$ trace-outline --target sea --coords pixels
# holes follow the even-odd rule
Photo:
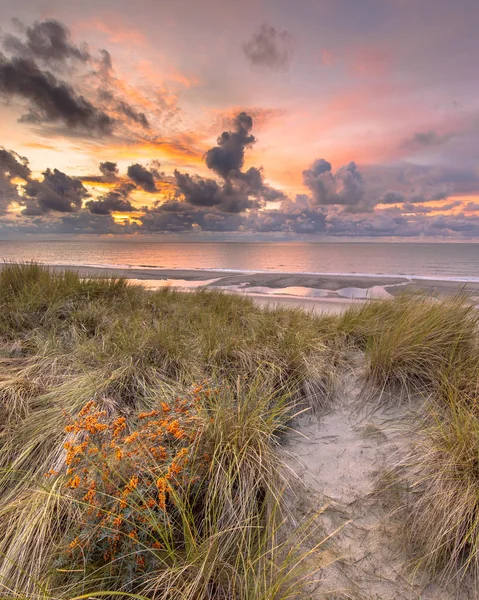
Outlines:
[[[83,265],[134,268],[222,270],[226,272],[266,272],[303,273],[394,277],[401,276],[419,278],[479,282],[479,244],[472,243],[370,242],[204,242],[181,241],[167,242],[143,241],[20,241],[0,240],[0,261],[14,262],[23,261],[76,266]]]

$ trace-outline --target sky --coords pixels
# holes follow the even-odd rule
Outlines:
[[[299,239],[303,236],[349,238],[472,240],[479,237],[479,81],[477,74],[479,3],[475,0],[289,0],[61,0],[0,0],[0,238],[47,236],[129,236],[182,235],[209,238],[220,235]]]

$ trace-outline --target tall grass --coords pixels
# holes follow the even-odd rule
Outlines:
[[[454,576],[471,574],[475,580],[479,575],[479,390],[478,312],[462,291],[452,298],[441,299],[409,294],[402,295],[391,301],[372,303],[347,311],[339,320],[338,331],[348,343],[363,350],[366,359],[365,379],[372,387],[371,393],[383,401],[400,403],[412,396],[422,399],[419,417],[415,412],[411,420],[412,443],[406,460],[401,463],[401,470],[411,491],[403,508],[405,515],[405,534],[417,563],[428,569],[433,575],[448,579]]]
[[[332,326],[300,311],[267,311],[257,308],[250,300],[205,290],[184,294],[166,289],[152,293],[121,280],[81,279],[74,272],[54,273],[35,264],[5,265],[0,271],[0,396],[3,418],[0,425],[0,585],[8,597],[68,598],[87,594],[124,592],[154,598],[252,598],[265,599],[295,597],[304,578],[303,563],[316,544],[304,543],[309,534],[298,533],[296,541],[280,540],[284,519],[280,490],[286,485],[274,447],[306,388],[321,403],[331,388],[332,366],[337,357],[328,337]],[[106,423],[124,419],[129,433],[134,433],[139,414],[172,405],[177,397],[189,397],[193,385],[204,380],[219,394],[202,394],[195,408],[197,435],[189,454],[188,478],[168,487],[167,497],[173,520],[166,520],[161,507],[143,509],[144,496],[132,492],[124,509],[126,522],[137,515],[145,531],[152,532],[161,549],[142,540],[143,547],[125,544],[115,558],[100,553],[99,526],[90,520],[100,510],[85,493],[77,497],[71,487],[67,447],[95,437],[84,431],[73,435],[68,427],[92,401]],[[132,473],[131,464],[125,472],[112,458],[105,459],[103,499],[121,496]],[[92,546],[71,546],[73,534],[88,537]],[[159,459],[144,466],[157,476],[163,465]],[[159,447],[173,448],[174,440],[167,435]],[[103,528],[101,537],[125,535]],[[98,449],[101,455],[110,456],[106,446]],[[99,486],[91,494],[100,497]],[[75,559],[68,551],[80,551]]]
[[[359,309],[350,310],[343,316],[339,325],[340,331],[356,345],[365,351],[368,361],[366,377],[377,389],[409,393],[413,392],[426,393],[438,388],[443,380],[453,374],[457,367],[476,353],[478,316],[477,312],[464,294],[460,293],[453,298],[440,301],[430,297],[407,294],[400,296],[393,301],[370,303]]]
[[[151,600],[278,600],[298,597],[320,564],[321,535],[307,522],[292,535],[282,496],[288,482],[276,449],[294,413],[305,399],[317,407],[333,402],[335,383],[343,377],[350,350],[365,355],[364,379],[382,398],[384,390],[398,404],[412,394],[423,397],[423,418],[414,421],[414,442],[404,471],[412,489],[406,508],[407,535],[415,554],[434,574],[479,573],[479,393],[478,313],[462,294],[447,300],[405,295],[390,301],[370,302],[339,317],[318,317],[300,310],[259,308],[249,299],[205,289],[186,294],[166,288],[154,293],[120,279],[81,278],[73,272],[54,273],[35,264],[3,266],[0,275],[0,597],[59,600],[84,597],[118,597],[119,593]],[[91,415],[85,407],[92,407],[101,427],[91,432],[81,420]],[[75,456],[82,471],[73,471],[69,459],[71,446],[85,448]],[[145,429],[143,415],[156,415]],[[121,437],[110,437],[122,422]]]

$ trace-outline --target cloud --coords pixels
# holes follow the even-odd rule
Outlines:
[[[123,114],[130,121],[140,125],[145,129],[149,129],[150,125],[148,120],[145,114],[136,110],[130,105],[124,101],[120,101],[117,106],[117,110]]]
[[[117,177],[118,175],[118,168],[117,163],[109,161],[104,161],[106,162],[101,162],[99,166],[99,169],[104,176],[113,179]]]
[[[202,178],[198,176],[191,176],[187,174],[183,174],[175,170],[174,174],[176,183],[179,193],[183,195],[184,201],[193,206],[202,207],[215,207],[224,212],[233,213],[238,213],[250,208],[259,206],[259,201],[255,198],[250,198],[248,189],[243,185],[237,185],[233,182],[228,180],[220,185],[215,180]]]
[[[99,108],[95,106],[88,100],[74,91],[72,87],[64,82],[58,81],[54,75],[47,71],[41,71],[33,61],[19,58],[8,60],[0,55],[0,95],[7,98],[18,96],[29,103],[29,111],[20,119],[25,122],[42,123],[50,123],[61,122],[69,127],[101,135],[107,135],[111,133],[115,121]]]
[[[4,148],[0,148],[0,175],[10,178],[18,177],[25,180],[30,176],[31,172],[28,165],[28,161],[25,157],[21,157],[14,152],[8,151]]]
[[[74,45],[71,40],[71,35],[69,29],[63,24],[56,20],[46,20],[41,22],[37,21],[31,26],[24,30],[26,40],[22,41],[19,37],[9,34],[4,37],[3,44],[5,50],[19,57],[44,61],[46,63],[59,63],[64,62],[70,59],[82,62],[86,62],[91,58],[86,44],[79,46]]]
[[[157,190],[155,182],[155,177],[156,171],[155,169],[155,174],[144,167],[137,163],[129,166],[127,172],[128,176],[136,185],[140,187],[145,191],[151,193],[155,193]]]
[[[215,206],[221,203],[221,196],[220,187],[217,182],[211,179],[205,179],[198,176],[180,173],[177,169],[174,173],[176,183],[178,190],[184,197],[185,201],[194,206],[210,207]]]
[[[264,23],[260,27],[259,31],[255,32],[252,37],[247,43],[243,45],[243,50],[248,61],[254,66],[271,69],[284,70],[288,68],[290,64],[292,53],[292,45],[293,37],[286,31],[278,32],[275,28]]]
[[[205,161],[207,166],[222,178],[222,182],[181,173],[176,169],[174,174],[178,193],[182,195],[185,201],[193,206],[211,207],[226,213],[239,213],[254,208],[259,208],[267,201],[279,200],[285,198],[283,193],[270,187],[264,183],[262,169],[251,167],[245,173],[241,170],[244,164],[245,149],[249,147],[256,141],[251,132],[253,125],[252,117],[245,112],[241,112],[233,119],[233,131],[224,131],[218,139],[218,145],[207,151],[205,155]]]
[[[407,202],[402,205],[402,210],[407,213],[423,214],[427,214],[433,212],[445,212],[462,205],[462,203],[458,200],[444,204],[440,206],[430,206],[418,205],[411,202]]]
[[[118,167],[116,162],[107,161],[99,163],[99,170],[101,173],[101,175],[84,175],[76,177],[81,181],[91,184],[94,183],[109,183],[117,181],[119,178],[119,172]]]
[[[44,20],[26,28],[18,23],[22,36],[6,35],[3,39],[3,46],[9,58],[0,54],[0,95],[8,98],[15,97],[27,102],[30,109],[21,117],[20,122],[37,123],[59,123],[66,125],[68,135],[79,132],[96,135],[110,135],[115,125],[122,123],[123,131],[131,135],[130,126],[139,127],[148,130],[151,126],[145,113],[127,101],[128,87],[114,77],[112,59],[108,50],[101,49],[98,56],[91,55],[86,44],[76,45],[72,42],[69,29],[61,22],[54,20]],[[58,72],[66,73],[68,81],[58,79]],[[77,92],[80,81],[82,93]],[[83,67],[79,73],[77,68]]]
[[[222,177],[226,179],[231,172],[240,170],[243,166],[245,149],[252,146],[256,140],[254,136],[250,133],[253,125],[252,117],[244,112],[240,112],[235,118],[233,122],[234,130],[229,132],[225,130],[218,139],[218,145],[207,151],[205,157],[205,161],[208,167]]]
[[[88,201],[85,206],[92,214],[103,215],[109,215],[113,212],[132,212],[137,210],[131,203],[129,196],[131,191],[135,189],[135,185],[128,183],[122,183],[115,189],[102,196],[97,200]]]
[[[312,164],[310,168],[303,171],[303,182],[309,188],[312,193],[312,204],[322,206],[331,205],[340,205],[359,209],[364,208],[365,189],[364,180],[362,175],[353,161],[348,164],[339,168],[334,174],[332,171],[332,167],[330,163],[324,159],[318,159]]]
[[[47,169],[43,174],[43,182],[30,178],[24,187],[24,191],[25,197],[22,202],[25,206],[23,213],[25,215],[42,215],[54,211],[67,213],[72,212],[78,212],[82,206],[82,202],[89,194],[79,179],[73,178],[56,169],[51,170]]]
[[[430,131],[417,132],[410,138],[404,141],[402,145],[407,148],[420,147],[426,147],[439,146],[444,144],[457,134],[453,132],[442,135],[439,135],[436,131],[432,130],[428,130]]]
[[[4,214],[7,210],[9,205],[14,201],[19,201],[18,188],[16,184],[12,183],[12,179],[17,178],[27,180],[31,174],[27,159],[20,156],[13,152],[10,152],[0,147],[0,214]]]

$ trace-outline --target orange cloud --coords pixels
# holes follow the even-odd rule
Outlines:
[[[120,141],[116,144],[111,145],[107,148],[99,148],[94,151],[98,160],[103,160],[110,159],[116,161],[125,160],[160,160],[160,162],[168,161],[174,164],[179,163],[195,165],[202,165],[205,149],[197,146],[199,140],[195,138],[193,134],[185,135],[179,134],[176,138],[163,140],[159,139],[153,140],[147,140],[131,143]]]
[[[139,211],[132,213],[124,213],[116,212],[112,213],[112,216],[116,224],[120,224],[135,223],[138,225],[142,225],[140,218],[146,213]]]
[[[94,29],[106,35],[109,42],[117,44],[132,44],[143,47],[147,46],[147,41],[145,36],[140,30],[132,28],[130,25],[125,24],[124,20],[116,13],[108,13],[104,18],[96,17],[86,20],[77,21],[73,26],[73,30],[89,30]]]
[[[154,84],[162,88],[167,80],[180,85],[183,88],[188,89],[199,84],[200,82],[198,78],[194,76],[190,76],[190,77],[176,69],[173,65],[169,64],[164,59],[159,71],[157,65],[154,66],[151,61],[146,59],[138,62],[137,67],[138,71],[150,84]]]
[[[118,184],[118,182],[110,182],[102,181],[90,180],[87,178],[81,178],[82,184],[86,187],[96,189],[94,188],[110,189],[115,188]]]
[[[23,143],[23,146],[30,148],[44,150],[57,151],[55,152],[62,151],[57,147],[55,147],[51,145],[41,143],[31,142],[25,142],[27,143]]]

